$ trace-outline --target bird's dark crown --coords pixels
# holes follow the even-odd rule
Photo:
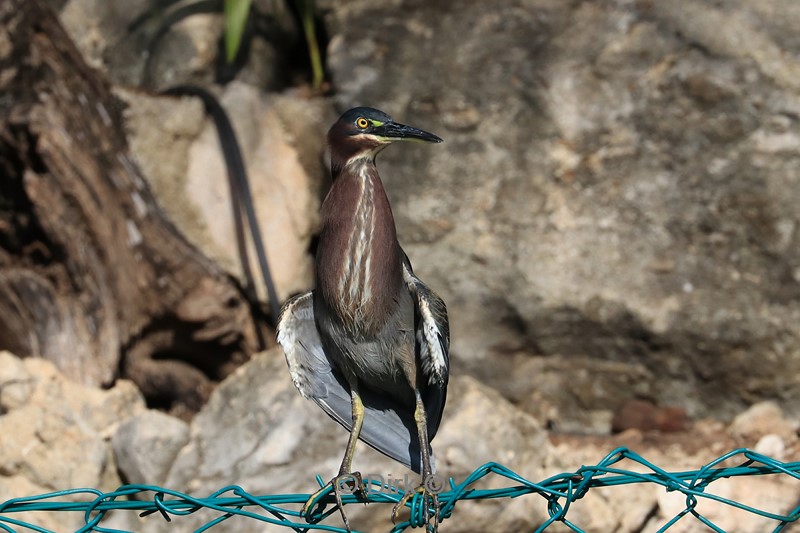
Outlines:
[[[368,134],[375,129],[385,124],[393,122],[392,118],[387,114],[379,110],[368,107],[356,107],[344,112],[334,126],[340,126],[339,131],[348,135]]]

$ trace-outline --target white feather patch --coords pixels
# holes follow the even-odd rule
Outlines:
[[[307,304],[313,294],[309,292],[288,301],[283,308],[277,326],[277,341],[283,348],[292,381],[303,397],[309,399],[312,394],[312,390],[307,381],[308,370],[304,368],[298,356],[298,350],[306,350],[302,345],[302,340],[298,338],[298,332],[302,331],[307,323],[314,320],[313,307]]]
[[[448,370],[445,348],[442,343],[443,334],[440,330],[430,306],[430,302],[420,289],[421,282],[409,269],[405,263],[403,269],[404,280],[415,298],[420,317],[420,322],[417,332],[417,341],[420,346],[420,354],[424,372],[427,376],[430,384],[441,384],[446,382]]]

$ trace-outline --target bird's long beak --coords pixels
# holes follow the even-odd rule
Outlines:
[[[392,142],[395,141],[418,141],[438,143],[444,142],[440,137],[416,128],[393,122],[387,122],[377,128],[373,129],[372,134],[386,141]]]

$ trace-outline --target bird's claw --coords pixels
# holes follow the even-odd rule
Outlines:
[[[308,522],[311,516],[311,511],[318,505],[324,506],[325,502],[320,501],[321,497],[332,492],[334,496],[345,526],[349,533],[351,530],[348,519],[344,510],[342,499],[342,494],[353,494],[362,499],[366,499],[366,491],[360,471],[350,473],[341,473],[335,477],[318,491],[311,495],[304,505],[301,512]]]
[[[396,523],[399,511],[419,492],[422,496],[422,503],[424,522],[426,527],[426,531],[434,533],[438,532],[439,518],[439,507],[438,494],[434,492],[424,482],[412,491],[407,491],[399,501],[394,505],[391,515],[392,524]],[[434,511],[431,517],[431,507]]]

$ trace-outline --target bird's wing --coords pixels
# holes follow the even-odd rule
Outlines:
[[[332,372],[332,367],[324,353],[314,318],[312,292],[308,292],[288,300],[283,306],[277,326],[277,340],[282,345],[293,383],[304,397],[314,399],[328,397],[330,386],[337,381]]]
[[[282,345],[293,382],[304,397],[312,399],[334,420],[350,431],[352,427],[352,409],[350,389],[344,378],[333,362],[327,357],[323,348],[314,317],[312,291],[285,302],[277,327],[277,340]],[[398,410],[396,403],[390,398],[368,389],[362,389],[360,393],[365,411],[364,423],[359,438],[373,448],[419,473],[422,469],[418,438],[412,410]]]
[[[427,380],[427,386],[421,391],[426,410],[429,440],[432,440],[438,430],[446,400],[447,385],[449,380],[449,348],[450,344],[449,325],[446,306],[443,300],[426,285],[414,274],[408,257],[404,253],[403,272],[404,280],[414,299],[416,310],[415,315],[416,340],[423,372]]]

